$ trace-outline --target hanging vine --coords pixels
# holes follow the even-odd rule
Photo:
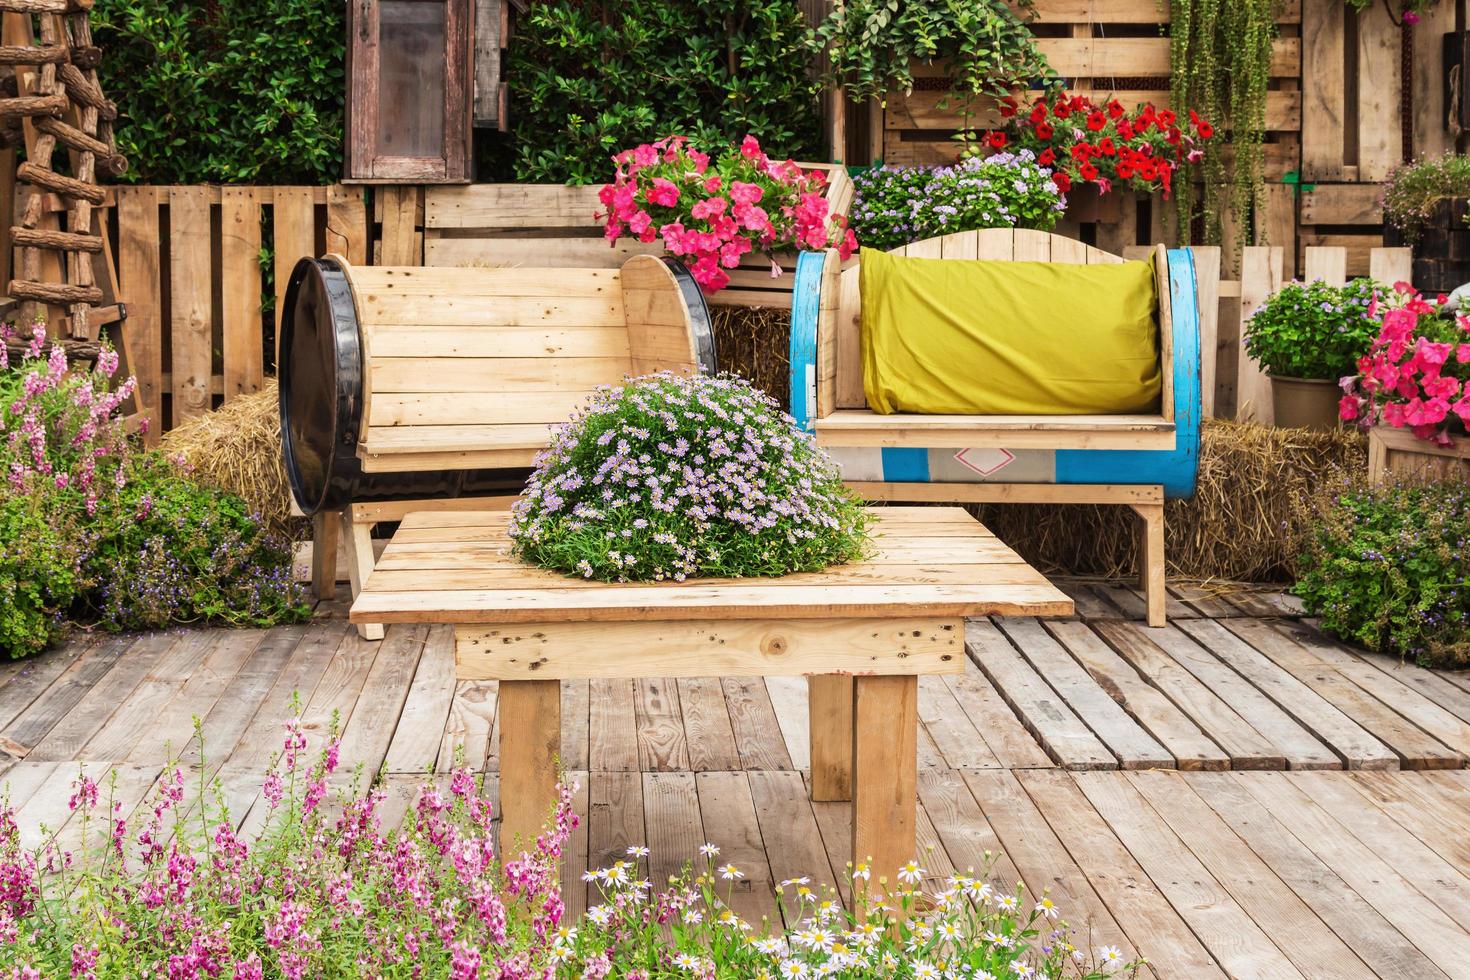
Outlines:
[[[1234,156],[1230,166],[1220,152],[1207,154],[1203,167],[1204,200],[1198,200],[1193,187],[1179,185],[1175,192],[1181,229],[1188,229],[1197,216],[1203,218],[1206,242],[1219,243],[1221,236],[1221,217],[1226,201],[1235,218],[1236,245],[1243,245],[1251,239],[1251,216],[1263,209],[1265,196],[1264,175],[1264,148],[1266,104],[1279,0],[1171,0],[1171,97],[1175,106],[1195,106],[1207,118],[1225,120]]]

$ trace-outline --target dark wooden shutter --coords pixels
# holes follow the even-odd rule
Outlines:
[[[471,0],[349,0],[348,131],[347,180],[359,182],[410,183],[462,183],[471,180],[470,127],[473,37]]]

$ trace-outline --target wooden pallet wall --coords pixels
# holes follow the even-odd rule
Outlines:
[[[358,262],[367,262],[369,238],[363,189],[342,187],[126,186],[117,188],[116,234],[120,287],[129,314],[125,323],[132,362],[129,366],[138,379],[138,408],[152,419],[149,438],[154,441],[162,431],[218,406],[232,396],[257,390],[274,366],[275,352],[266,350],[265,337],[274,330],[291,270],[300,257],[334,251]],[[270,248],[275,291],[267,311],[262,246]]]

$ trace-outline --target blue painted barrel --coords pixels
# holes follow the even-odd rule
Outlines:
[[[1051,449],[967,450],[962,447],[915,447],[873,448],[827,447],[848,480],[901,483],[1047,483],[1081,485],[1103,484],[1161,486],[1169,499],[1193,496],[1198,469],[1202,410],[1200,364],[1201,356],[1197,282],[1192,251],[1184,248],[1167,250],[1168,277],[1171,302],[1175,447],[1170,450]],[[816,406],[817,325],[822,298],[824,252],[800,253],[795,270],[790,347],[791,413],[801,427],[812,432]]]

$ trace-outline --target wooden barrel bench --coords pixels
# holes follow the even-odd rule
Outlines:
[[[1157,321],[1163,390],[1157,415],[1087,415],[987,416],[876,414],[867,407],[860,354],[861,300],[857,259],[843,268],[835,251],[802,253],[797,262],[790,344],[791,413],[840,464],[848,484],[869,500],[960,503],[994,502],[1123,504],[1139,515],[1140,584],[1146,593],[1149,625],[1165,623],[1164,499],[1193,496],[1198,462],[1201,418],[1200,341],[1196,275],[1190,250],[1156,247]],[[982,230],[917,242],[892,251],[909,257],[1098,264],[1125,260],[1072,239],[1036,231]]]

